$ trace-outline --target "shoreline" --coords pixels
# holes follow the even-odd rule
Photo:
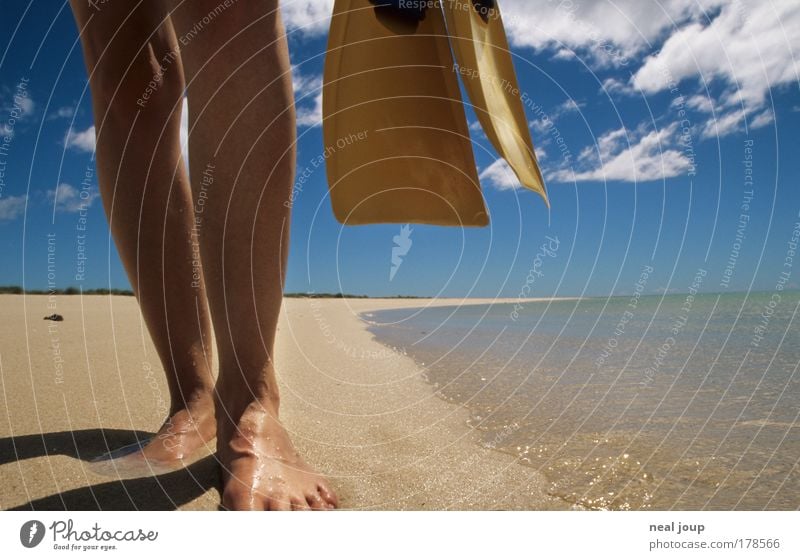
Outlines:
[[[542,474],[511,457],[480,445],[478,435],[467,425],[468,413],[464,407],[441,400],[424,380],[414,360],[377,342],[360,314],[384,309],[519,301],[515,299],[402,299],[284,298],[276,347],[282,418],[301,454],[331,481],[339,493],[343,509],[387,510],[502,509],[567,509],[569,505],[546,494],[547,482]],[[0,299],[0,372],[8,415],[0,419],[0,474],[6,482],[0,493],[0,507],[34,509],[217,509],[218,465],[211,455],[184,470],[159,476],[120,481],[88,471],[84,460],[105,452],[103,437],[112,449],[128,442],[138,433],[155,431],[162,421],[166,384],[134,299],[123,296],[58,297],[55,309],[48,308],[48,296],[2,295]],[[54,312],[64,315],[64,323],[43,322],[42,317]]]

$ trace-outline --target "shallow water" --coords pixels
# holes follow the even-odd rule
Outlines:
[[[797,509],[800,505],[800,319],[797,315],[800,292],[783,292],[777,304],[770,294],[683,295],[603,298],[525,304],[514,313],[514,304],[389,310],[364,315],[378,341],[406,351],[420,363],[428,380],[443,399],[465,405],[486,446],[517,456],[520,462],[543,472],[550,481],[550,493],[571,503],[594,509]]]

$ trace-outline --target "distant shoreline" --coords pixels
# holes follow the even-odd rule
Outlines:
[[[496,302],[500,300],[517,301],[519,298],[507,297],[469,297],[465,298],[457,296],[449,297],[440,297],[405,295],[385,295],[373,296],[361,294],[335,293],[314,293],[286,292],[284,298],[354,299],[378,300],[383,299],[423,299],[484,300]],[[83,290],[76,287],[68,287],[64,289],[46,290],[26,290],[19,286],[0,286],[0,295],[101,295],[134,296],[133,291],[125,289],[116,289],[98,288]],[[569,301],[589,299],[602,299],[612,297],[630,297],[631,294],[617,294],[613,295],[557,296],[548,296],[529,298],[524,298],[520,301],[538,300],[543,301]],[[748,291],[698,292],[698,294],[709,295],[717,295],[770,293],[770,290],[752,290]],[[673,293],[661,293],[643,294],[644,297],[658,297],[685,296],[687,293],[675,292]],[[799,289],[789,289],[791,293]]]
[[[98,288],[84,290],[74,287],[69,287],[64,289],[46,290],[26,290],[19,286],[0,286],[0,295],[104,295],[135,296],[132,290]],[[328,298],[341,299],[345,298],[350,299],[430,299],[426,296],[395,295],[393,296],[373,296],[339,293],[285,293],[283,297],[290,298]]]

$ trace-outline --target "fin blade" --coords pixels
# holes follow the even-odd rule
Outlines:
[[[326,164],[331,199],[336,219],[344,224],[395,223],[418,223],[458,226],[485,226],[489,220],[478,178],[466,119],[443,16],[440,10],[428,10],[421,21],[406,20],[366,0],[335,0],[323,85],[323,134],[327,155]]]
[[[498,153],[508,162],[522,185],[538,193],[549,207],[547,192],[534,150],[509,47],[497,2],[482,16],[474,6],[465,10],[463,3],[456,3],[445,0],[442,4],[459,72],[482,128]]]

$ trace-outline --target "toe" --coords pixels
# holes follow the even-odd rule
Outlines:
[[[291,509],[294,511],[306,511],[310,510],[309,505],[304,497],[296,497],[291,499]]]
[[[323,500],[319,493],[315,492],[306,497],[307,504],[311,509],[316,511],[325,510],[329,509],[327,502]]]
[[[268,509],[271,511],[291,511],[292,508],[290,500],[288,497],[281,495],[282,496],[273,497],[269,499],[268,505],[269,505]]]
[[[334,493],[323,484],[319,484],[317,487],[318,492],[324,501],[332,507],[334,508],[338,507],[338,499],[335,493]]]

